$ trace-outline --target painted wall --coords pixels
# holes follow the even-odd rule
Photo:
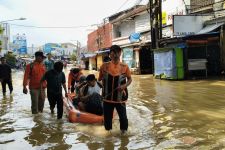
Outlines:
[[[89,58],[89,70],[93,70],[96,69],[96,61],[95,57],[91,57],[93,58]]]
[[[145,13],[140,15],[140,16],[135,17],[135,32],[138,33],[145,31],[149,31],[150,29],[150,16],[148,12],[146,11]]]
[[[129,35],[134,32],[135,32],[135,21],[131,21],[127,22],[123,22],[120,26],[120,29],[119,29],[121,33],[121,37],[131,36]]]
[[[87,47],[89,51],[98,51],[96,50],[107,48],[111,46],[112,44],[112,25],[109,23],[108,23],[94,31],[89,34],[88,35]]]

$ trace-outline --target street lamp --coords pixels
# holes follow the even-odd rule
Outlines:
[[[26,18],[22,17],[20,18],[19,18],[7,20],[0,21],[0,39],[1,43],[5,43],[4,49],[7,50],[9,49],[10,35],[9,28],[10,28],[7,22],[18,20],[26,20]],[[0,47],[0,53],[2,48],[3,49],[2,45],[4,44],[1,44]],[[2,34],[4,34],[3,31],[6,30],[5,33],[5,35]]]
[[[20,18],[14,19],[1,21],[0,22],[1,23],[12,21],[17,20],[25,20],[27,19],[22,17]]]

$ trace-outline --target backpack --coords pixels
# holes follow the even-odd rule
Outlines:
[[[33,61],[31,64],[30,62],[30,67],[29,78],[31,78],[32,72],[34,65]]]
[[[32,62],[31,61],[30,66],[29,79],[31,77],[33,68],[34,67],[34,63]],[[43,64],[43,66],[44,66],[44,65]]]

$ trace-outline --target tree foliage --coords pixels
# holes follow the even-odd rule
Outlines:
[[[16,59],[15,55],[11,54],[13,53],[7,53],[9,54],[5,54],[5,56],[7,64],[8,64],[12,67],[15,67],[16,65]]]
[[[75,53],[72,53],[72,55],[70,57],[72,61],[76,61],[77,59],[77,57]]]
[[[0,36],[2,34],[4,30],[2,26],[0,24]],[[0,52],[2,49],[2,42],[0,37]]]
[[[0,34],[2,34],[4,30],[4,29],[0,24]]]

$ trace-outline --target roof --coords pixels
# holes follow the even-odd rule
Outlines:
[[[129,9],[122,12],[120,12],[116,14],[109,17],[109,21],[110,23],[114,23],[130,17],[132,17],[138,14],[139,13],[140,13],[148,9],[147,5],[138,5],[136,6],[135,6]]]
[[[110,49],[105,49],[107,50],[100,50],[95,52],[96,54],[100,54],[110,52]]]
[[[81,56],[82,59],[94,57],[98,54],[92,53],[84,53],[86,54],[82,53]]]
[[[207,25],[198,32],[197,34],[201,34],[208,33],[218,28],[224,24],[225,23],[216,23],[218,24],[213,24]]]

